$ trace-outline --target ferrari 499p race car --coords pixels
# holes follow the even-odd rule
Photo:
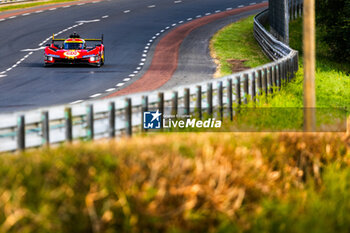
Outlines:
[[[55,38],[52,35],[52,43],[46,45],[45,52],[45,59],[44,57],[45,66],[48,66],[56,64],[84,64],[93,65],[99,67],[104,64],[105,60],[105,49],[103,43],[103,34],[100,39],[82,39],[77,33],[73,33],[67,39]],[[86,43],[99,42],[93,46],[88,46]],[[60,41],[64,42],[60,46],[54,42],[60,42]]]

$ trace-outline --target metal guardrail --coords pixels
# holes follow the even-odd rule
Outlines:
[[[267,95],[280,89],[284,83],[289,82],[294,77],[294,73],[298,70],[298,53],[275,39],[266,31],[259,20],[266,16],[266,11],[254,17],[254,34],[264,50],[274,61],[265,65],[221,78],[189,85],[179,86],[163,92],[156,91],[139,93],[107,99],[89,101],[71,106],[67,105],[55,106],[22,112],[0,115],[0,151],[8,151],[23,150],[27,148],[39,147],[48,144],[54,144],[77,139],[85,139],[89,140],[103,138],[113,138],[117,136],[131,136],[134,132],[142,132],[142,118],[143,112],[151,108],[159,109],[163,114],[177,114],[180,108],[187,114],[191,114],[190,110],[194,109],[198,112],[212,115],[215,109],[226,109],[219,114],[233,117],[235,107],[250,101],[255,101],[257,96],[263,94]]]

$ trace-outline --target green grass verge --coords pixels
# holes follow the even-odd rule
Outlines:
[[[264,55],[255,39],[254,38],[252,33],[253,31],[253,16],[248,17],[248,18],[241,20],[226,27],[222,29],[217,33],[213,37],[210,43],[211,52],[213,57],[219,62],[219,76],[223,76],[227,75],[232,74],[232,68],[227,59],[247,60],[243,63],[247,67],[254,67],[268,63],[270,60]]]
[[[290,23],[290,46],[300,52],[299,70],[293,81],[284,86],[280,91],[277,91],[267,97],[265,96],[259,96],[256,102],[251,102],[244,106],[242,106],[243,110],[235,119],[233,125],[241,125],[241,128],[250,128],[260,130],[302,130],[303,126],[303,112],[299,110],[303,107],[303,67],[302,44],[302,19],[298,19]],[[350,64],[333,62],[329,57],[327,45],[317,40],[316,83],[316,107],[325,109],[322,111],[318,111],[317,120],[317,126],[322,127],[328,127],[332,124],[338,124],[346,119],[346,108],[350,106],[350,92],[348,91],[350,87]],[[255,50],[262,50],[258,46],[252,34],[253,26],[252,17],[251,18],[235,23],[216,34],[211,43],[214,50],[213,54],[218,54],[222,73],[228,74],[230,68],[226,60],[233,57],[237,59],[245,59],[253,61],[257,65],[269,62],[260,58],[261,52],[254,56]],[[317,28],[317,39],[321,35],[320,29]],[[272,110],[254,110],[260,108],[266,108]]]
[[[0,12],[4,12],[5,11],[22,9],[27,8],[39,6],[44,5],[59,3],[68,2],[77,1],[79,0],[51,0],[47,1],[43,1],[24,3],[17,3],[0,6]]]

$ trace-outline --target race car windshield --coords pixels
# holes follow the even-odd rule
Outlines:
[[[75,49],[82,49],[83,47],[83,43],[64,43],[64,49],[70,50]]]

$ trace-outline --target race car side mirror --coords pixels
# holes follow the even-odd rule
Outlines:
[[[45,46],[50,46],[50,44],[46,44]]]

